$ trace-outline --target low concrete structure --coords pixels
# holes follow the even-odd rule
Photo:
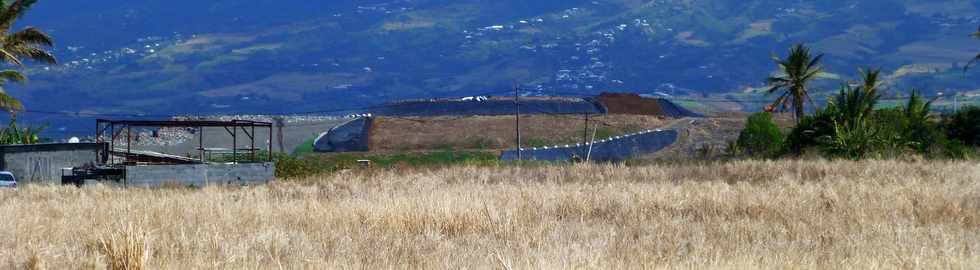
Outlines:
[[[105,159],[104,154],[108,144],[102,143],[77,143],[75,144],[47,144],[25,145],[8,145],[0,146],[0,170],[11,171],[20,182],[26,184],[61,184],[61,174],[63,168],[79,167],[98,164]]]
[[[201,187],[213,185],[249,185],[267,183],[275,180],[275,163],[262,163],[218,164],[167,165],[126,166],[126,178],[121,184],[128,187],[159,187],[167,185],[171,185]]]

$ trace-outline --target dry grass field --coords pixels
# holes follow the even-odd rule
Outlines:
[[[147,190],[143,189],[36,187],[0,191],[0,268],[57,269],[127,269],[308,269],[354,268],[363,269],[411,268],[434,269],[691,269],[908,269],[931,268],[974,269],[980,267],[980,166],[971,162],[934,162],[906,163],[895,161],[840,162],[820,161],[741,161],[707,166],[692,165],[525,167],[460,167],[398,171],[349,172],[257,187]]]

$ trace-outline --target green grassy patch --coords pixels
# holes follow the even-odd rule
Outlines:
[[[299,146],[295,148],[292,152],[292,156],[296,157],[301,156],[308,155],[314,153],[314,149],[313,145],[315,140],[316,140],[316,136],[314,136],[306,140]]]

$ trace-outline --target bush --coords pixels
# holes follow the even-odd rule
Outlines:
[[[771,114],[767,113],[757,113],[750,116],[745,127],[741,132],[736,142],[736,148],[744,154],[753,157],[770,157],[776,155],[783,145],[785,139],[778,127],[772,120]]]
[[[859,159],[866,158],[875,153],[881,153],[884,148],[881,140],[879,136],[879,130],[875,123],[867,121],[857,121],[850,124],[841,124],[835,121],[834,123],[834,132],[832,136],[827,136],[819,138],[823,147],[822,149],[827,156],[840,158]]]
[[[789,133],[786,138],[783,151],[785,153],[790,153],[798,156],[802,155],[806,152],[811,152],[815,149],[822,149],[821,138],[826,138],[834,135],[834,127],[833,120],[830,114],[820,109],[815,115],[803,117],[798,125],[793,128]]]
[[[39,133],[43,131],[47,126],[35,127],[27,127],[21,128],[17,126],[16,119],[11,119],[11,120],[7,128],[0,128],[0,144],[4,145],[21,144],[35,144],[47,141],[39,138]]]
[[[945,120],[943,125],[946,131],[946,135],[951,139],[957,140],[969,146],[975,147],[980,145],[980,108],[971,106],[950,116]]]

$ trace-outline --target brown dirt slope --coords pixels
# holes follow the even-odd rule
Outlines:
[[[595,98],[597,100],[607,107],[609,114],[626,114],[649,115],[665,115],[664,111],[659,101],[655,99],[644,98],[637,94],[615,93],[604,93]]]
[[[378,117],[372,130],[371,149],[376,152],[433,150],[448,147],[459,149],[506,149],[515,147],[515,121],[513,116],[476,116],[472,117],[418,117],[404,118]],[[584,116],[562,116],[530,115],[521,117],[522,138],[525,145],[542,144],[551,145],[580,143],[585,136],[585,123]],[[599,123],[599,135],[618,135],[658,128],[664,125],[667,121],[659,117],[636,115],[607,115],[590,117],[593,124]]]

